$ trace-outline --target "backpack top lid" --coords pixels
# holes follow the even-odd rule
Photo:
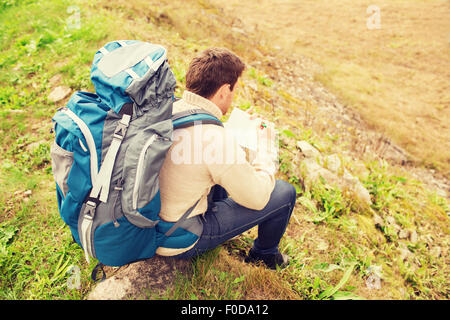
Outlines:
[[[175,78],[171,72],[166,62],[167,58],[165,48],[159,45],[133,40],[120,40],[110,42],[100,49],[95,54],[91,70],[91,79],[93,83],[97,94],[103,103],[104,103],[118,114],[125,103],[135,102],[136,106],[144,110],[156,105],[158,95],[172,95],[176,84]],[[154,77],[157,71],[164,72],[163,76]]]

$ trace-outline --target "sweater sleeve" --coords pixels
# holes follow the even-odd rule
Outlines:
[[[224,134],[223,145],[219,143],[214,144],[215,151],[223,155],[222,160],[208,163],[208,168],[214,183],[222,186],[236,203],[253,210],[262,210],[267,204],[275,185],[275,167],[273,161],[270,161],[270,157],[260,154],[259,153],[251,164],[247,161],[244,150],[240,147],[234,138],[223,130],[222,133]]]

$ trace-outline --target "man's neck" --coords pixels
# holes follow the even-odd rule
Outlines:
[[[187,103],[196,107],[199,108],[203,109],[211,113],[216,117],[220,119],[224,113],[220,107],[210,99],[207,99],[201,96],[186,90],[187,91],[184,91],[182,99]]]
[[[225,109],[221,106],[220,102],[216,96],[212,96],[214,97],[207,99],[213,103],[221,110],[222,114],[222,115],[226,114],[227,110],[223,110]]]

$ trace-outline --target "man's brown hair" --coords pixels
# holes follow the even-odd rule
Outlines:
[[[245,65],[240,58],[230,51],[224,48],[209,48],[193,59],[190,64],[186,76],[186,89],[203,97],[208,98],[214,95],[221,86],[225,84],[231,84],[230,88],[232,91],[236,83],[245,68]]]

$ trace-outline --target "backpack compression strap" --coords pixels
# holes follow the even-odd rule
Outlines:
[[[101,166],[96,180],[85,203],[85,207],[83,213],[83,219],[81,225],[81,236],[80,240],[85,253],[86,260],[89,262],[89,256],[94,256],[92,240],[92,227],[97,205],[101,202],[105,202],[106,204],[108,198],[112,172],[118,151],[126,134],[133,113],[132,104],[128,103],[123,105],[121,112],[119,114],[123,116],[118,122],[114,132],[112,141],[109,147]]]

